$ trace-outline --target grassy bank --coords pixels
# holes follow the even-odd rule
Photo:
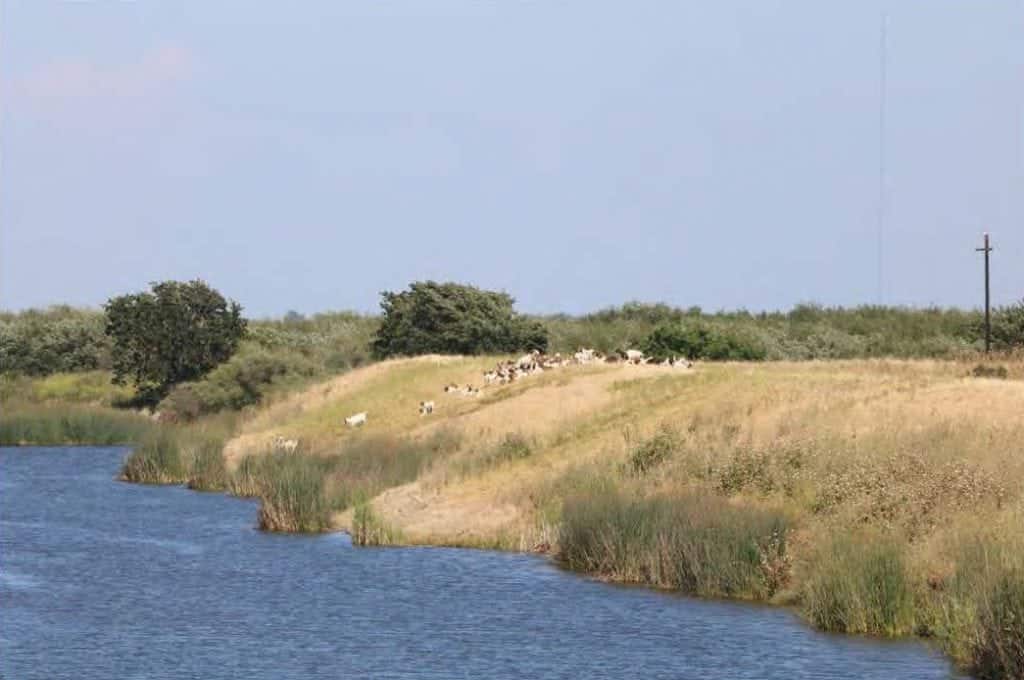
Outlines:
[[[690,373],[652,367],[568,368],[488,391],[477,400],[442,394],[443,384],[473,382],[489,360],[422,360],[380,364],[290,398],[246,421],[228,451],[282,432],[313,444],[334,441],[342,448],[381,435],[419,439],[443,430],[461,433],[461,446],[383,484],[380,492],[335,515],[335,523],[371,543],[428,543],[551,551],[569,568],[607,579],[698,593],[791,604],[823,630],[889,636],[920,635],[935,638],[960,664],[983,677],[1017,677],[1021,655],[1018,638],[1020,576],[1024,547],[1009,538],[1020,534],[1024,480],[1024,424],[1018,414],[1024,394],[1024,364],[1004,358],[1005,376],[975,370],[977,359],[954,362],[877,361],[702,365]],[[361,409],[372,414],[364,430],[345,429],[342,417]],[[420,419],[415,406],[425,398],[438,402],[434,416]]]

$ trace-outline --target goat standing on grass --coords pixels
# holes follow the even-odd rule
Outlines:
[[[435,405],[434,401],[421,401],[420,404],[419,413],[422,417],[433,413]]]
[[[298,444],[298,439],[285,439],[283,436],[277,435],[273,442],[274,451],[286,453],[293,453],[297,450]]]

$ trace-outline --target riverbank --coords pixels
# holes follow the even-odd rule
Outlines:
[[[136,448],[135,481],[178,482],[262,499],[259,521],[267,529],[294,531],[349,530],[357,542],[467,546],[550,552],[568,567],[609,580],[673,588],[692,593],[796,605],[817,627],[842,632],[933,637],[960,663],[981,677],[1019,677],[1024,667],[1024,492],[1024,363],[1007,363],[1009,379],[973,378],[973,363],[872,361],[700,365],[691,371],[648,366],[565,367],[472,397],[443,392],[443,385],[475,383],[495,359],[423,357],[375,364],[276,400],[228,425],[168,429]],[[271,441],[276,435],[299,440],[296,454],[272,454]],[[366,426],[348,429],[344,417],[366,410]],[[435,413],[421,418],[416,408],[422,400],[435,401]]]
[[[249,419],[224,451],[233,466],[263,449],[274,435],[295,438],[314,455],[390,447],[389,441],[421,443],[444,433],[446,446],[426,445],[414,469],[386,484],[368,483],[360,500],[340,503],[326,526],[347,530],[366,543],[447,545],[551,552],[568,567],[609,580],[673,588],[696,594],[793,604],[821,629],[848,633],[935,638],[958,662],[983,677],[1018,677],[1024,670],[1024,504],[1023,370],[1019,362],[1007,365],[1009,379],[974,378],[972,363],[872,361],[701,365],[691,372],[655,367],[608,366],[561,368],[473,398],[442,393],[443,385],[473,383],[493,360],[424,358],[384,364],[291,397]],[[367,410],[368,425],[352,431],[344,426],[344,416]],[[415,408],[422,399],[435,401],[434,414],[420,418]],[[345,478],[328,471],[322,494]]]

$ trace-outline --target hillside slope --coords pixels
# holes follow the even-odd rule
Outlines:
[[[997,474],[1008,483],[1005,494],[1017,498],[1024,469],[1021,405],[1024,401],[1024,381],[968,379],[965,366],[947,362],[858,361],[850,362],[701,365],[689,371],[651,366],[604,365],[563,367],[505,386],[485,388],[477,398],[443,393],[446,383],[481,385],[481,374],[497,359],[430,356],[379,363],[313,387],[270,406],[248,421],[224,451],[233,465],[245,454],[264,451],[274,434],[299,438],[307,451],[344,450],[346,445],[373,436],[424,438],[443,429],[459,434],[459,451],[433,461],[416,481],[385,491],[371,501],[374,511],[407,542],[525,548],[552,542],[561,483],[583,469],[590,475],[621,475],[631,448],[662,426],[678,430],[680,449],[651,485],[692,478],[693,456],[719,456],[722,463],[742,455],[798,442],[812,448],[804,493],[814,495],[816,480],[856,463],[871,467],[902,451],[921,457],[925,468],[963,460],[979,475]],[[494,452],[508,436],[526,441],[528,454],[504,458]],[[346,428],[343,417],[364,410],[370,415],[365,428]],[[353,518],[350,511],[335,515],[335,527],[347,530]],[[434,400],[436,412],[423,418],[418,413],[418,403]],[[787,496],[786,502],[812,502]]]

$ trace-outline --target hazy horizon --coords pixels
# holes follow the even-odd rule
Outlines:
[[[486,3],[465,1],[420,4],[311,2],[295,7],[234,2],[173,4],[0,3],[0,308],[13,310],[59,304],[97,307],[113,295],[145,289],[154,280],[203,278],[257,317],[336,310],[378,311],[378,294],[421,279],[451,280],[510,292],[523,312],[579,314],[634,300],[706,309],[786,310],[801,302],[978,308],[982,303],[981,232],[992,232],[992,304],[1003,305],[1024,298],[1024,0],[834,3],[802,1],[691,3]],[[883,13],[888,16],[885,158],[887,191],[881,298],[878,289],[878,235],[880,34]]]

